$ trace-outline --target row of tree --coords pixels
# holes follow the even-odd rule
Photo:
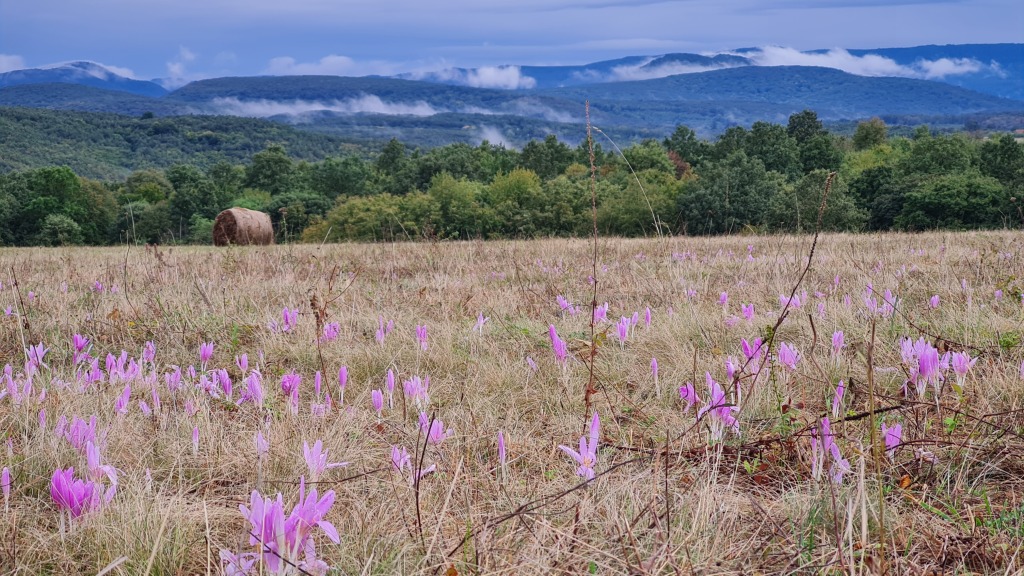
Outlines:
[[[1024,190],[1024,147],[1008,134],[979,140],[962,134],[935,136],[923,127],[911,138],[888,138],[885,124],[877,119],[861,123],[851,139],[826,132],[812,111],[792,115],[786,126],[757,121],[751,128],[731,127],[714,142],[702,140],[683,125],[662,142],[647,140],[613,152],[598,145],[571,147],[553,137],[528,143],[520,152],[485,142],[475,147],[462,143],[413,152],[394,139],[371,161],[352,156],[314,162],[294,161],[280,145],[270,145],[244,166],[223,162],[204,170],[183,163],[164,170],[138,170],[122,182],[101,182],[79,177],[66,167],[50,167],[0,175],[0,245],[107,244],[121,241],[210,243],[212,219],[224,208],[238,206],[269,212],[281,241],[383,240],[423,238],[484,238],[586,235],[591,231],[591,189],[596,192],[598,225],[602,234],[630,236],[658,234],[721,234],[745,231],[807,231],[815,228],[828,172],[835,171],[822,223],[825,230],[903,230],[995,228],[1020,225],[1024,219],[1018,200]]]

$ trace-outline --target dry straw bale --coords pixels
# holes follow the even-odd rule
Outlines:
[[[270,216],[262,212],[241,208],[232,208],[223,211],[216,217],[213,228],[213,241],[216,246],[225,246],[230,244],[245,245],[253,244],[264,245],[273,244],[274,234]]]

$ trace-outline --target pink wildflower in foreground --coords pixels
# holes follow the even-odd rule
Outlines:
[[[421,351],[426,351],[428,348],[428,329],[426,325],[416,325],[416,334],[419,344]]]
[[[382,392],[378,389],[371,390],[371,401],[374,409],[377,414],[378,419],[380,419],[383,408],[383,396]]]
[[[690,408],[700,401],[691,382],[685,382],[687,383],[679,388],[679,393],[682,400],[687,403],[686,407],[684,408],[684,412],[688,412]]]
[[[335,322],[327,323],[323,326],[323,330],[322,334],[321,341],[326,342],[335,340],[338,336],[340,332],[340,324]]]
[[[575,461],[578,466],[576,470],[577,475],[587,480],[592,480],[595,476],[594,466],[596,465],[599,439],[600,420],[597,412],[595,410],[589,429],[589,438],[584,436],[580,438],[578,452],[567,446],[562,445],[558,446]]]
[[[549,336],[552,344],[552,348],[558,362],[563,363],[566,361],[567,353],[567,348],[566,344],[558,335],[554,326],[555,325],[549,325]]]
[[[938,295],[934,295],[930,298],[929,303],[929,307],[932,309],[937,309],[939,306],[940,302],[940,298]]]
[[[445,430],[443,421],[436,418],[431,419],[425,412],[420,412],[419,421],[421,431],[426,437],[428,443],[438,445],[452,435],[452,428]]]
[[[205,370],[208,362],[212,359],[214,348],[214,343],[210,342],[200,343],[200,357],[202,369]]]
[[[497,441],[499,461],[501,472],[503,479],[506,475],[506,467],[507,459],[506,446],[503,432],[499,429],[497,437]]]
[[[706,404],[696,413],[699,421],[703,415],[708,414],[711,440],[720,441],[724,438],[724,432],[727,427],[732,428],[737,435],[740,431],[739,422],[734,413],[739,411],[739,407],[729,404],[726,394],[719,384],[711,377],[710,373],[706,371],[706,382],[709,392],[709,397]]]
[[[957,383],[956,384],[957,392],[962,393],[963,386],[967,374],[977,361],[977,358],[971,358],[968,352],[954,352],[951,357],[950,362],[953,370],[956,376]]]
[[[241,514],[250,524],[249,546],[259,546],[260,552],[236,554],[226,550],[221,550],[221,557],[227,571],[237,574],[245,574],[259,562],[265,570],[275,574],[291,574],[293,567],[307,573],[325,573],[330,568],[317,557],[312,531],[318,527],[333,543],[339,543],[340,539],[336,528],[324,518],[334,504],[335,494],[332,489],[320,497],[314,487],[306,494],[304,478],[300,482],[299,500],[287,517],[284,513],[283,496],[278,492],[276,499],[264,497],[255,490],[251,495],[249,506],[240,505]]]
[[[407,475],[410,484],[414,484],[426,475],[435,471],[436,465],[432,465],[419,471],[418,474],[414,469],[410,456],[406,448],[393,445],[391,448],[391,461],[392,469],[396,472],[403,475]]]
[[[743,316],[745,320],[750,321],[754,320],[755,312],[754,304],[741,304],[741,311]]]
[[[902,441],[902,426],[898,423],[889,428],[884,422],[881,425],[881,433],[885,443],[887,455],[891,459],[894,457],[895,450]]]
[[[845,384],[841,379],[837,385],[832,404],[832,414],[834,418],[838,418],[840,414],[845,393]]]
[[[60,509],[69,513],[72,518],[76,518],[89,511],[99,508],[100,500],[98,486],[92,482],[80,479],[74,478],[74,468],[70,467],[66,470],[56,469],[51,479],[50,493],[53,500]]]
[[[0,490],[2,493],[4,500],[5,513],[8,509],[11,486],[11,479],[9,467],[4,467],[0,473]]]
[[[780,363],[791,371],[794,371],[801,357],[796,348],[791,346],[787,343],[781,343],[778,356]]]
[[[841,456],[838,446],[834,440],[829,419],[825,416],[821,421],[819,427],[811,430],[812,462],[812,476],[815,480],[819,480],[824,472],[826,459],[830,457],[833,463],[829,471],[829,476],[833,483],[837,484],[841,483],[843,477],[850,469],[850,462]]]
[[[317,481],[327,470],[335,468],[347,466],[349,462],[328,462],[327,450],[323,448],[322,440],[318,439],[311,448],[307,442],[303,442],[303,455],[308,468],[311,481]]]

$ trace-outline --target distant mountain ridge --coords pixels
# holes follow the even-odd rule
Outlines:
[[[24,85],[43,84],[73,84],[124,92],[155,98],[167,94],[167,90],[155,82],[134,79],[123,76],[97,63],[86,61],[76,61],[44,68],[23,69],[0,73],[0,88]]]
[[[845,52],[753,48],[715,55],[679,54],[628,57],[580,66],[535,66],[459,69],[401,77],[279,76],[231,77],[197,80],[169,93],[157,84],[126,78],[96,63],[80,63],[0,74],[0,106],[119,114],[134,117],[199,115],[265,118],[309,131],[318,131],[364,143],[375,139],[414,133],[422,145],[487,138],[517,146],[547,132],[572,141],[582,134],[584,101],[590,101],[593,123],[624,138],[657,137],[684,123],[704,136],[713,136],[734,125],[749,125],[757,121],[784,123],[790,114],[811,108],[825,121],[854,121],[874,116],[964,125],[966,116],[1006,114],[1002,127],[1014,128],[1024,109],[1024,90],[1018,99],[971,90],[966,84],[989,82],[991,91],[1010,90],[1024,74],[1024,58],[1013,60],[1024,45],[931,46]],[[812,65],[765,65],[789,59],[812,63],[843,59],[847,66],[866,66],[865,74],[853,74],[831,67]],[[938,78],[956,78],[963,86]]]

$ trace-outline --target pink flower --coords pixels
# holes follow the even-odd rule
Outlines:
[[[845,392],[845,384],[841,379],[837,385],[832,404],[832,414],[835,419],[839,417]]]
[[[796,366],[800,359],[800,355],[796,348],[786,343],[781,343],[778,356],[780,362],[791,371],[795,370]]]
[[[309,471],[311,481],[317,481],[325,471],[330,469],[347,466],[349,462],[328,462],[327,450],[323,449],[322,440],[318,439],[311,449],[306,441],[303,444],[303,455]]]
[[[932,295],[929,301],[929,305],[931,309],[936,309],[939,307],[940,301],[940,297],[937,295]]]
[[[549,325],[549,336],[552,344],[552,348],[558,362],[563,363],[566,361],[567,353],[567,347],[565,342],[559,338],[554,325]]]
[[[709,372],[706,372],[706,382],[709,392],[709,398],[706,404],[697,413],[698,420],[707,413],[709,417],[709,424],[712,440],[721,441],[726,427],[732,428],[738,435],[739,431],[739,422],[733,414],[739,411],[739,407],[730,404],[723,389],[711,376]]]
[[[428,348],[428,330],[426,325],[416,325],[416,335],[419,342],[419,345],[422,351],[426,351]]]
[[[70,467],[66,470],[56,469],[52,477],[50,491],[51,497],[59,508],[68,512],[72,518],[76,518],[87,512],[97,509],[100,505],[100,499],[96,485],[92,482],[74,478],[74,468]]]
[[[11,485],[11,477],[9,467],[4,467],[0,473],[0,490],[3,494],[5,510],[8,508],[8,503],[10,495]]]
[[[336,323],[326,323],[323,327],[323,331],[322,335],[321,340],[325,342],[335,340],[338,336],[340,332],[340,324],[335,322]]]
[[[214,345],[212,342],[200,343],[200,355],[201,365],[203,366],[203,370],[205,370],[207,364],[212,357],[214,349]]]
[[[845,348],[845,336],[843,331],[836,331],[832,336],[832,346],[834,355],[838,355],[843,348]]]
[[[692,406],[700,401],[700,400],[695,391],[694,386],[691,382],[685,382],[687,383],[679,388],[679,393],[682,400],[687,403],[684,412],[688,412]]]
[[[383,395],[381,391],[377,389],[371,390],[371,399],[374,410],[377,412],[378,420],[381,416],[381,413],[383,409]]]
[[[755,315],[755,309],[753,304],[741,304],[741,311],[744,318],[748,321],[752,321]]]
[[[420,412],[419,421],[421,431],[426,435],[428,443],[438,445],[452,435],[452,428],[445,430],[443,421],[436,418],[429,418],[425,412]]]
[[[499,429],[497,439],[499,463],[502,473],[503,478],[504,477],[506,468],[507,459],[506,446],[503,432]]]
[[[284,514],[283,496],[278,492],[276,499],[265,498],[255,491],[251,494],[249,507],[240,504],[240,512],[250,524],[250,546],[259,545],[263,565],[272,573],[283,573],[293,565],[305,572],[325,573],[327,566],[316,557],[315,543],[312,538],[312,530],[319,527],[333,543],[339,543],[340,539],[336,528],[324,518],[334,504],[335,494],[333,490],[327,491],[321,499],[314,487],[306,495],[305,481],[301,478],[298,502],[286,518]]]
[[[576,470],[577,475],[589,481],[595,477],[594,467],[597,461],[597,452],[599,440],[599,436],[600,420],[597,412],[595,410],[589,429],[589,442],[587,437],[581,437],[579,443],[579,452],[567,446],[561,445],[558,447],[571,457],[572,457],[578,466]]]
[[[881,433],[883,436],[888,457],[892,459],[896,449],[902,441],[902,426],[898,423],[888,428],[884,422],[881,425]]]
[[[346,365],[344,365],[339,368],[338,376],[339,388],[340,392],[339,401],[339,405],[344,405],[344,398],[345,390],[347,386],[348,374],[348,369]]]

